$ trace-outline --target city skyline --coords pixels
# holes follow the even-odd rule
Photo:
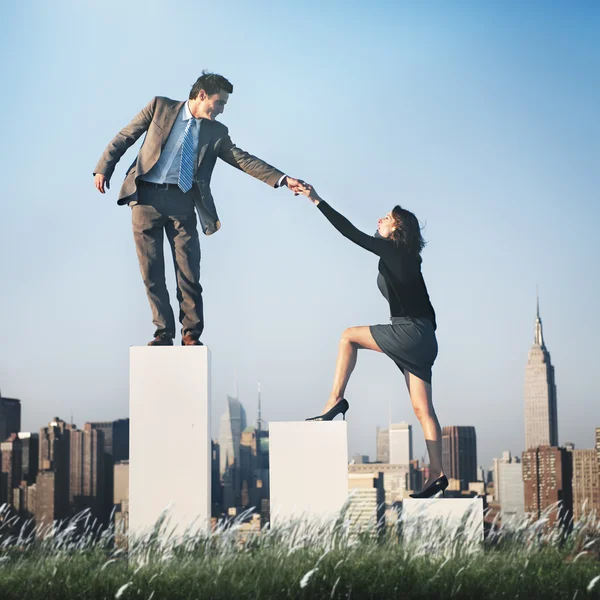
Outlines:
[[[0,503],[3,499],[24,517],[35,516],[36,521],[63,517],[87,508],[105,524],[114,504],[118,505],[115,520],[128,519],[128,500],[123,489],[123,469],[128,472],[129,419],[121,419],[111,422],[86,422],[81,429],[56,417],[37,434],[19,431],[20,400],[11,398],[10,411],[0,411],[0,426],[15,428],[1,445]],[[499,509],[505,517],[523,516],[526,511],[536,517],[558,500],[563,501],[563,516],[579,519],[584,513],[600,510],[600,427],[595,429],[596,446],[590,449],[576,449],[569,443],[562,447],[541,445],[523,452],[523,463],[508,451],[494,461],[493,489],[487,487],[485,473],[477,464],[477,440],[474,426],[445,426],[442,433],[444,469],[450,480],[449,497],[471,497],[475,494],[487,496],[487,503],[495,502],[492,512]],[[244,407],[237,398],[227,397],[227,410],[221,417],[222,430],[220,442],[212,441],[212,516],[225,515],[234,516],[254,506],[263,522],[269,521],[269,432],[261,429],[260,390],[259,386],[256,426],[248,426]],[[386,444],[390,460],[386,463],[371,462],[368,456],[358,455],[348,462],[349,489],[354,487],[353,478],[365,476],[379,477],[387,506],[406,497],[407,491],[419,489],[428,472],[427,466],[411,458],[411,426],[407,423],[389,423],[389,430],[376,431],[377,448],[382,455]],[[219,454],[222,447],[227,458],[224,471],[220,472]],[[37,452],[40,468],[36,478],[32,476],[37,467]]]

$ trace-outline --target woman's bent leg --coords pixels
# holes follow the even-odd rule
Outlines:
[[[357,353],[359,349],[367,349],[381,352],[371,333],[369,326],[358,326],[346,329],[343,333],[340,340],[333,385],[330,396],[323,412],[327,411],[343,398],[350,376],[356,366],[357,358]]]
[[[428,451],[430,464],[429,476],[424,486],[443,475],[442,460],[442,437],[441,428],[434,409],[432,399],[432,388],[430,384],[405,370],[405,377],[414,412],[422,427]]]

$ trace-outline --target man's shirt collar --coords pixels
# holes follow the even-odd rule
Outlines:
[[[187,121],[192,118],[193,118],[193,116],[189,108],[189,100],[185,102],[184,107],[182,118],[183,121]],[[198,123],[202,120],[197,118],[196,118],[196,122]]]

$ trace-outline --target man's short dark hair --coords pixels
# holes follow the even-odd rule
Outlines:
[[[192,87],[188,98],[192,100],[198,97],[197,96],[202,88],[209,96],[218,93],[223,90],[229,93],[233,93],[233,86],[224,76],[214,73],[209,73],[203,70],[201,75]]]

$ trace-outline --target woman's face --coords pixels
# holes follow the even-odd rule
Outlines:
[[[378,232],[382,237],[386,238],[390,238],[393,232],[396,228],[395,222],[391,212],[389,212],[386,216],[378,220]]]

